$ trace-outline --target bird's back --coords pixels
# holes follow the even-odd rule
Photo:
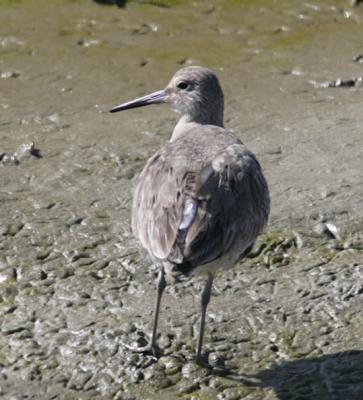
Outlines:
[[[223,256],[233,247],[240,249],[240,255],[252,244],[267,222],[269,210],[269,195],[267,185],[258,162],[253,154],[231,133],[220,127],[209,125],[189,124],[182,136],[168,143],[149,159],[138,179],[134,195],[132,211],[132,228],[142,247],[149,253],[152,258],[172,266],[178,272],[186,273],[198,266],[209,263]]]

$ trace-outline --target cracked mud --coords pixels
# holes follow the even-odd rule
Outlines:
[[[141,2],[0,0],[0,398],[5,399],[106,399],[333,400],[361,400],[363,396],[363,342],[362,338],[363,260],[363,145],[361,105],[363,90],[358,82],[362,74],[360,57],[363,10],[359,2],[333,1],[230,2]],[[226,124],[258,155],[271,187],[272,214],[269,226],[249,258],[232,270],[217,277],[207,315],[205,354],[209,367],[199,367],[194,362],[198,326],[199,292],[203,282],[195,278],[167,288],[162,304],[159,343],[163,355],[159,359],[130,352],[124,344],[142,346],[148,342],[151,328],[157,268],[139,254],[129,227],[130,201],[134,178],[154,151],[167,140],[177,117],[167,107],[139,110],[115,118],[107,113],[113,104],[159,89],[181,65],[201,64],[216,70],[226,94]]]

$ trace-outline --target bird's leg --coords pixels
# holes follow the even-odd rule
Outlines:
[[[159,353],[159,349],[156,342],[158,319],[162,295],[166,286],[165,274],[164,267],[161,265],[159,275],[157,281],[157,296],[154,317],[152,335],[151,339],[151,343],[143,347],[137,347],[129,345],[125,343],[120,343],[127,349],[137,353],[152,354],[155,358]]]
[[[154,356],[156,356],[158,352],[158,348],[156,340],[157,332],[158,319],[159,315],[160,306],[162,295],[166,286],[165,273],[164,268],[165,267],[161,266],[157,282],[157,297],[156,301],[154,317],[152,334],[151,343],[151,349],[153,353]]]
[[[202,364],[203,362],[201,354],[202,350],[204,332],[206,312],[209,301],[210,300],[211,290],[213,282],[214,276],[213,274],[209,274],[206,282],[201,294],[201,320],[199,333],[199,337],[197,351],[196,361],[198,364]]]

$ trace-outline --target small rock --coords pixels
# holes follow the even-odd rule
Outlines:
[[[16,78],[20,76],[20,73],[15,71],[6,71],[4,72],[0,72],[0,78],[5,79],[12,78]]]
[[[161,357],[159,360],[159,364],[161,364],[165,369],[166,376],[167,375],[173,375],[178,372],[181,371],[182,367],[181,362],[177,359],[175,357],[165,356],[166,357]]]
[[[16,158],[14,154],[12,154],[2,153],[0,156],[0,162],[5,165],[17,165],[19,164],[19,160]]]
[[[294,242],[295,246],[297,249],[301,249],[303,247],[304,243],[304,242],[300,234],[296,232],[292,232],[294,233]]]
[[[88,372],[82,372],[78,371],[73,374],[71,379],[68,384],[68,388],[79,390],[84,388],[87,382],[92,378],[92,374]]]
[[[231,387],[233,388],[228,388],[223,391],[222,393],[218,394],[217,399],[222,400],[239,400],[244,398],[253,390],[247,387]]]
[[[16,279],[16,270],[13,268],[7,268],[7,269],[0,271],[0,284],[6,282],[11,281]]]
[[[354,63],[355,62],[361,64],[363,63],[363,55],[361,54],[358,55],[353,58]]]
[[[54,113],[50,115],[47,118],[49,121],[55,124],[59,124],[60,120],[60,117],[58,113]]]
[[[207,369],[200,366],[194,362],[187,362],[182,368],[182,374],[184,378],[189,380],[194,378],[201,379],[209,375],[209,371]]]
[[[209,363],[212,364],[217,365],[221,367],[224,367],[225,365],[225,358],[223,354],[224,353],[217,352],[213,352],[209,354]]]
[[[310,81],[315,87],[320,88],[344,88],[355,87],[359,87],[363,85],[363,76],[359,76],[357,77],[356,77],[345,79],[338,78],[335,80],[318,83],[315,81]]]
[[[161,349],[166,349],[170,347],[171,345],[171,341],[169,337],[163,334],[159,340],[159,345]]]
[[[14,312],[15,313],[7,314],[3,319],[3,321],[1,325],[1,332],[5,334],[11,334],[13,333],[22,331],[31,328],[32,324],[29,319],[24,313],[20,313]]]
[[[363,237],[362,239],[356,238],[352,238],[348,240],[343,244],[344,249],[348,249],[363,250]]]
[[[140,26],[133,31],[134,34],[147,34],[151,32],[155,32],[158,31],[159,28],[157,24],[153,23],[145,23]]]
[[[200,387],[201,386],[197,383],[194,383],[190,384],[190,382],[186,381],[182,381],[179,388],[179,392],[183,394],[189,394],[199,389]]]
[[[46,279],[46,273],[45,273],[40,265],[35,265],[33,266],[29,265],[25,265],[27,266],[22,266],[18,267],[16,271],[17,273],[17,280],[18,282],[27,283],[41,280]]]
[[[15,157],[20,161],[24,160],[22,159],[27,159],[33,156],[37,158],[42,158],[39,149],[35,148],[34,142],[29,142],[31,143],[19,145],[19,147],[14,154]]]
[[[82,39],[77,42],[77,45],[85,47],[88,47],[98,45],[101,43],[101,40],[95,39]]]
[[[7,37],[0,37],[0,46],[3,47],[12,48],[16,48],[23,47],[24,46],[26,42],[23,40],[13,36],[9,36]]]
[[[340,239],[339,230],[334,224],[327,222],[318,222],[313,228],[314,233],[315,233],[320,236],[324,236],[330,239]]]
[[[200,368],[196,363],[192,362],[188,362],[182,367],[182,371],[183,377],[187,378],[187,379],[191,377],[194,373],[200,369]]]

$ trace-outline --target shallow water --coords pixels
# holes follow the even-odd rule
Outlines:
[[[83,0],[42,0],[0,1],[0,314],[1,318],[0,351],[2,397],[59,398],[103,398],[151,398],[167,387],[170,398],[183,388],[196,396],[231,398],[246,390],[246,398],[290,399],[285,382],[290,368],[303,368],[305,358],[315,356],[322,367],[336,362],[325,354],[339,353],[343,361],[354,366],[343,389],[362,394],[354,379],[360,354],[350,359],[345,350],[362,348],[359,330],[363,319],[359,307],[362,251],[361,242],[363,219],[361,104],[362,86],[326,88],[328,82],[362,77],[362,64],[352,59],[361,54],[363,6],[352,7],[350,1],[267,1],[161,2],[168,7],[129,1],[124,8]],[[120,341],[148,332],[152,310],[154,269],[144,268],[149,263],[140,259],[129,229],[129,204],[133,179],[149,156],[168,139],[178,116],[166,107],[152,107],[114,115],[108,113],[109,108],[121,102],[160,89],[181,66],[193,64],[208,66],[218,74],[226,95],[225,123],[256,153],[268,178],[272,195],[272,213],[269,230],[272,237],[282,230],[282,240],[272,240],[271,249],[247,267],[248,274],[234,271],[221,277],[210,309],[210,342],[221,344],[216,356],[241,373],[252,373],[269,383],[252,388],[239,385],[228,391],[226,383],[198,377],[198,371],[184,372],[185,354],[192,354],[194,343],[189,328],[195,321],[195,293],[199,283],[190,282],[168,290],[162,333],[165,347],[182,359],[171,374],[162,362],[149,368],[123,351]],[[283,359],[288,364],[270,377],[262,372]],[[319,397],[324,398],[341,393],[333,386]],[[313,376],[304,386],[314,387]],[[334,379],[328,374],[322,375],[322,381]],[[187,389],[193,379],[199,384]],[[297,332],[304,337],[293,340]],[[279,350],[265,350],[275,345]],[[309,391],[303,398],[313,398]]]

